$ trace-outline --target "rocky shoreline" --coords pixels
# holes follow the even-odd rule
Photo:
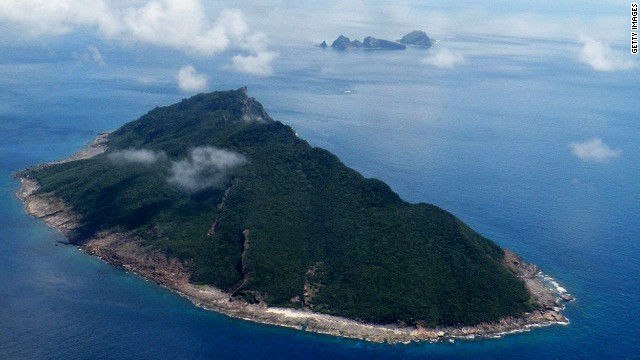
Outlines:
[[[189,262],[182,262],[144,245],[142,240],[131,234],[103,232],[86,241],[80,248],[88,254],[98,257],[108,263],[138,274],[187,298],[197,306],[233,317],[260,323],[287,327],[307,331],[375,342],[400,343],[462,339],[494,338],[510,333],[527,331],[531,328],[559,324],[569,324],[568,319],[562,315],[563,303],[572,299],[570,295],[546,284],[543,276],[536,266],[525,262],[515,254],[505,249],[505,265],[523,280],[532,297],[540,304],[540,308],[520,317],[507,317],[496,322],[479,324],[474,326],[429,328],[368,324],[344,318],[295,309],[270,307],[263,304],[249,304],[211,286],[194,285],[189,282]],[[79,225],[80,216],[52,193],[37,193],[39,184],[22,172],[17,174],[22,185],[16,195],[24,202],[26,212],[60,231],[67,236]],[[101,133],[92,144],[69,158],[52,164],[90,158],[107,150],[108,133]]]

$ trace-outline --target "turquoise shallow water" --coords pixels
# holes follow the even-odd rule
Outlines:
[[[489,341],[459,341],[454,344],[381,345],[317,335],[235,320],[193,307],[189,302],[138,277],[113,268],[70,247],[57,244],[62,235],[24,214],[13,194],[19,185],[10,174],[27,166],[64,157],[90,141],[97,132],[113,129],[156,106],[173,103],[183,97],[170,82],[143,84],[131,79],[140,72],[159,73],[175,65],[164,60],[143,69],[112,48],[111,65],[97,70],[55,55],[30,54],[27,48],[16,48],[3,60],[0,95],[0,358],[40,359],[135,358],[479,358],[581,359],[586,358],[640,358],[636,337],[640,315],[640,241],[640,164],[637,102],[640,85],[638,72],[596,73],[565,56],[566,44],[538,41],[539,55],[467,56],[465,64],[452,71],[429,68],[418,62],[425,55],[415,50],[398,53],[339,53],[301,46],[282,49],[274,77],[257,79],[225,72],[217,73],[211,89],[228,89],[248,85],[250,94],[261,101],[271,116],[294,127],[301,137],[336,154],[346,163],[367,176],[381,178],[408,201],[434,203],[456,214],[479,232],[537,264],[579,299],[567,308],[570,326],[555,326]],[[583,162],[571,153],[570,143],[598,137],[622,154],[603,163]],[[472,48],[486,39],[457,39],[458,46]],[[41,58],[40,62],[24,64],[23,58]],[[62,54],[65,44],[52,44]]]

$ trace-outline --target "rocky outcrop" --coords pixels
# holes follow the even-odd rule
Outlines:
[[[351,40],[347,37],[340,35],[337,39],[332,42],[331,48],[338,50],[344,50],[349,49],[353,47]]]
[[[525,262],[520,256],[508,250],[504,250],[504,257],[503,261],[504,265],[523,281],[531,297],[532,302],[538,304],[539,308],[547,311],[541,316],[548,320],[552,318],[556,321],[567,321],[559,312],[563,306],[562,302],[568,302],[574,300],[573,296],[553,286],[553,279],[545,281],[540,270],[536,265]]]
[[[69,206],[51,193],[45,193],[33,195],[41,188],[35,180],[25,177],[20,178],[21,184],[21,188],[16,194],[18,198],[25,202],[25,211],[29,214],[40,219],[50,226],[54,227],[63,233],[66,237],[70,237],[73,231],[77,228],[80,217],[72,212]]]
[[[367,36],[363,41],[363,46],[365,49],[382,50],[402,50],[407,49],[405,45],[395,42],[387,40],[374,38],[375,37]]]
[[[68,238],[72,236],[73,231],[77,228],[80,218],[77,214],[73,213],[72,209],[52,193],[38,193],[40,186],[36,181],[28,176],[26,170],[16,174],[21,183],[21,187],[15,195],[25,203],[25,211],[29,214],[44,221],[46,223],[62,232]],[[72,161],[91,158],[106,151],[108,141],[109,133],[99,133],[91,144],[65,159],[38,166],[35,168],[65,163]]]
[[[356,39],[351,42],[353,48],[362,48],[364,47],[363,43],[359,40]]]
[[[348,37],[341,35],[332,43],[331,48],[338,50],[358,49],[379,50],[405,50],[408,45],[417,47],[428,48],[434,45],[435,41],[428,36],[424,31],[416,30],[407,34],[397,41],[393,41],[380,39],[370,36],[365,37],[363,41],[357,40],[358,39],[351,41]],[[327,48],[327,44],[324,40],[319,46],[322,48]]]
[[[370,36],[368,36],[362,41],[356,39],[352,41],[346,36],[341,35],[332,43],[331,48],[338,50],[358,49],[377,50],[402,50],[406,49],[406,46],[397,42],[382,39],[378,39]],[[326,45],[326,41],[322,43]],[[321,43],[319,47],[323,47]]]
[[[247,88],[246,86],[239,89],[242,93],[243,97],[241,100],[241,114],[240,118],[245,122],[249,123],[253,122],[262,123],[273,122],[274,120],[269,116],[265,110],[262,105],[253,98],[248,96]]]
[[[424,31],[416,30],[407,34],[397,41],[403,44],[411,45],[428,48],[433,46],[434,42]]]

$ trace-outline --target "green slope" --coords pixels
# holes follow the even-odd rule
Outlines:
[[[42,192],[53,191],[83,216],[82,226],[71,239],[79,244],[100,230],[130,231],[136,233],[152,246],[173,256],[193,260],[192,282],[211,284],[252,302],[261,301],[273,306],[309,307],[313,310],[378,323],[404,322],[409,324],[440,325],[474,324],[524,312],[533,308],[523,284],[501,264],[503,252],[498,246],[474,232],[449,213],[432,205],[406,203],[382,181],[365,178],[326,150],[315,148],[297,137],[291,128],[270,118],[260,104],[246,95],[246,89],[199,95],[170,106],[156,109],[110,134],[108,152],[91,159],[34,169],[29,173],[42,184]],[[189,157],[192,148],[210,146],[244,156],[244,160],[226,169],[203,174],[216,178],[205,187],[187,188],[171,181],[177,163]],[[155,151],[157,159],[154,163],[131,162],[118,163],[112,155],[131,148]]]

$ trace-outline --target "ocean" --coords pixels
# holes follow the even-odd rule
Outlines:
[[[111,43],[100,44],[107,65],[79,61],[68,55],[74,50],[66,41],[51,41],[45,50],[27,45],[6,44],[0,64],[0,354],[0,359],[276,359],[287,358],[310,359],[485,359],[508,358],[529,359],[640,358],[637,321],[640,317],[640,166],[638,100],[640,77],[637,71],[598,72],[576,61],[566,50],[579,46],[569,42],[501,37],[461,36],[447,39],[449,46],[464,50],[464,62],[449,70],[422,64],[428,52],[417,48],[401,52],[337,52],[299,43],[281,46],[272,77],[255,77],[227,71],[210,71],[209,90],[235,89],[245,85],[272,117],[289,125],[313,145],[326,148],[366,176],[382,179],[407,201],[433,203],[455,214],[477,231],[536,264],[578,299],[565,309],[570,325],[542,328],[497,339],[399,345],[376,344],[251,323],[199,309],[185,299],[139,277],[106,264],[60,242],[62,235],[26,214],[14,194],[20,185],[11,174],[28,166],[63,158],[90,142],[98,132],[112,130],[157,106],[172,104],[185,97],[174,84],[173,74],[186,60],[166,50],[145,48],[146,64],[127,49]],[[607,155],[601,159],[577,154],[576,146],[599,140]],[[187,59],[198,69],[224,69],[224,59]],[[81,37],[73,45],[88,43]],[[490,53],[481,50],[493,43]]]

